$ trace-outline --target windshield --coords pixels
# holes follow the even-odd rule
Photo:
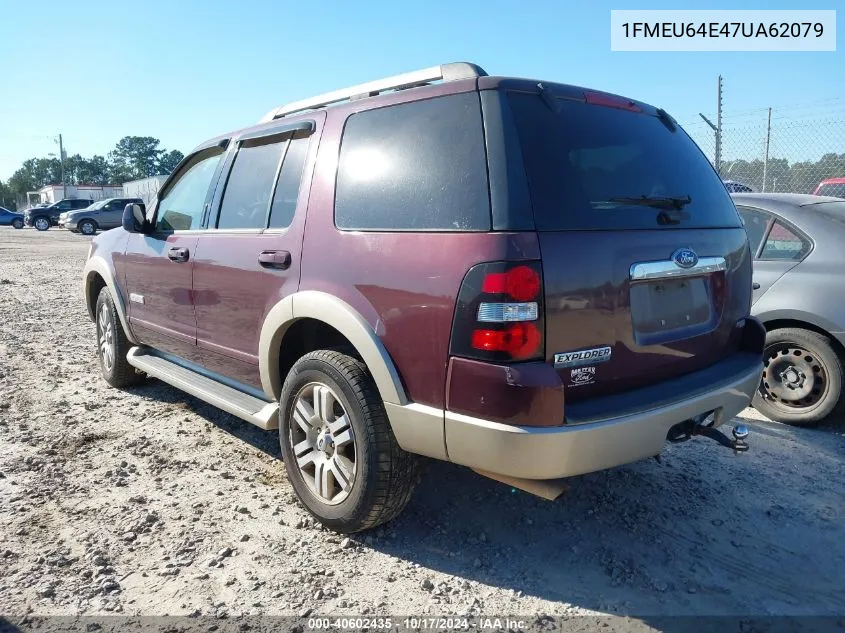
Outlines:
[[[110,202],[110,199],[106,199],[94,203],[83,209],[86,210],[95,210],[99,209],[103,207]],[[83,210],[82,208],[78,210]]]
[[[726,188],[705,157],[683,130],[652,115],[590,104],[569,99],[557,99],[559,112],[554,112],[539,95],[512,92],[509,97],[521,142],[537,228],[541,231],[623,229],[671,227],[688,228],[739,227],[741,223]]]

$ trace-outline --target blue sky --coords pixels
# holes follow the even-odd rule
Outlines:
[[[715,114],[717,75],[724,75],[726,113],[744,113],[769,106],[795,109],[805,103],[845,113],[845,80],[842,45],[836,53],[632,53],[610,52],[610,9],[801,9],[804,1],[734,0],[730,3],[578,0],[531,1],[475,0],[285,2],[281,0],[231,0],[122,2],[91,0],[73,2],[0,0],[4,26],[0,49],[0,179],[7,179],[25,158],[57,151],[52,136],[62,132],[69,153],[104,154],[124,135],[147,135],[159,138],[165,148],[186,151],[209,136],[256,122],[267,110],[281,103],[367,80],[448,61],[475,61],[492,74],[536,77],[616,92],[662,106],[683,123]],[[812,9],[837,9],[840,0],[816,0]]]

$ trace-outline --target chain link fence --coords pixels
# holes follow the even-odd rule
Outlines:
[[[732,116],[729,112],[723,115],[721,138],[721,155],[717,170],[723,179],[743,184],[758,192],[814,193],[821,180],[837,177],[845,177],[845,105],[819,112],[810,107],[781,113],[772,108],[770,123],[768,109]],[[683,126],[715,165],[716,159],[716,133],[703,120],[690,122]],[[835,194],[845,198],[845,186]]]

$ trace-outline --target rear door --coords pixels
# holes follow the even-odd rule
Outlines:
[[[307,159],[324,114],[318,114],[312,122],[282,125],[274,130],[262,130],[259,136],[243,137],[232,145],[219,179],[209,214],[208,229],[198,238],[193,273],[193,291],[197,322],[197,340],[202,363],[207,369],[244,384],[261,388],[258,361],[258,348],[261,326],[268,311],[281,299],[297,291],[300,277],[300,262],[308,187],[300,187]]]
[[[569,94],[512,92],[507,97],[517,126],[541,250],[545,290],[547,360],[557,367],[570,402],[639,387],[701,369],[730,355],[736,348],[735,323],[747,315],[750,306],[751,264],[745,231],[726,188],[691,138],[662,111],[618,97],[569,89]]]
[[[785,274],[796,266],[812,250],[812,242],[804,233],[778,216],[771,216],[766,232],[755,252],[753,284],[753,299],[755,303]],[[743,210],[744,218],[747,212]]]

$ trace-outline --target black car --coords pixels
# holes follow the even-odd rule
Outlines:
[[[8,226],[10,225],[17,229],[20,229],[24,227],[24,216],[23,214],[11,211],[3,207],[0,207],[0,226]]]
[[[66,211],[70,211],[85,208],[93,204],[93,200],[87,199],[64,199],[46,207],[29,209],[24,213],[24,221],[27,226],[33,226],[40,231],[46,231],[52,226],[58,225],[59,218],[60,214]]]

